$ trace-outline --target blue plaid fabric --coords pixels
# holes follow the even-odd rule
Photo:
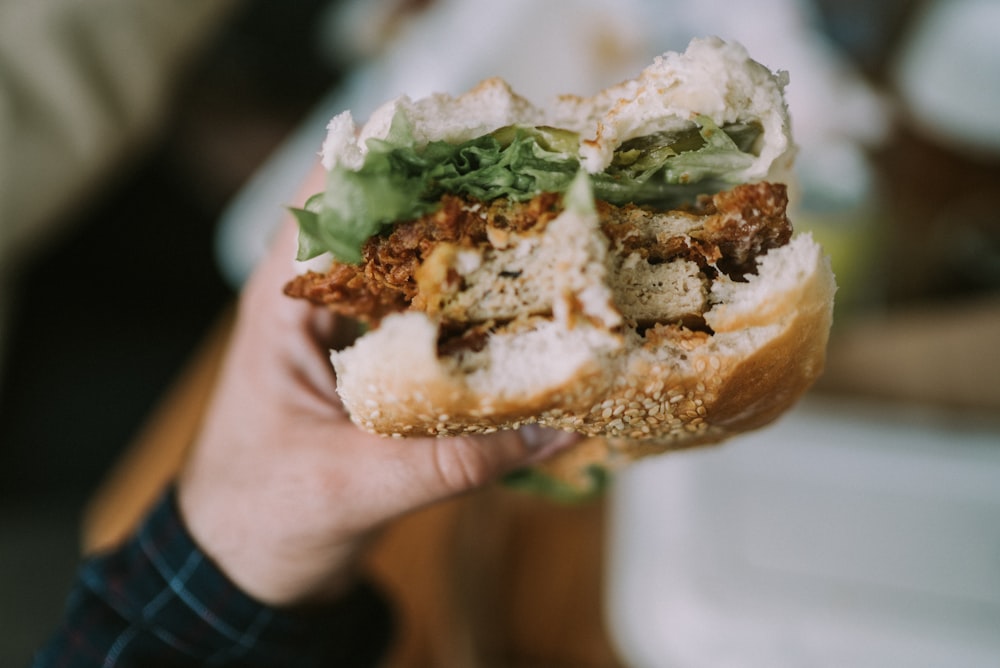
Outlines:
[[[178,514],[174,490],[170,489],[153,509],[135,535],[119,549],[84,561],[68,601],[62,624],[36,656],[33,668],[101,666],[107,668],[176,666],[307,667],[376,665],[390,639],[392,627],[390,607],[372,584],[363,581],[331,607],[305,610],[280,610],[264,606],[240,591],[200,550],[186,530]]]

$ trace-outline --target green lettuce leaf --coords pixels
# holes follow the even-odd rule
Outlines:
[[[578,158],[579,137],[573,132],[546,127],[510,126],[457,145],[438,140],[418,149],[404,116],[396,115],[385,140],[368,139],[365,161],[358,171],[336,166],[329,172],[324,193],[310,199],[302,209],[292,209],[300,228],[298,259],[306,260],[328,251],[341,262],[359,263],[363,242],[398,221],[411,220],[434,210],[443,194],[450,193],[488,201],[502,196],[522,202],[544,192],[566,192],[581,169]],[[706,117],[698,117],[696,127],[673,135],[657,134],[633,140],[620,147],[606,173],[591,175],[594,196],[619,206],[630,202],[671,209],[700,195],[720,191],[753,161],[752,148],[760,129],[750,125],[721,130]]]
[[[579,504],[597,499],[605,493],[611,484],[611,473],[597,463],[586,468],[580,482],[573,484],[554,478],[541,469],[534,467],[521,468],[505,475],[500,481],[504,486],[538,496],[545,497],[552,501],[565,504]]]
[[[739,175],[755,160],[752,151],[761,127],[752,125],[735,125],[722,130],[708,117],[700,116],[696,118],[697,127],[676,133],[657,133],[627,141],[616,151],[611,164],[604,173],[593,175],[595,196],[611,203],[621,205],[629,202],[665,209],[675,208],[694,199],[699,195],[715,193],[739,181]]]

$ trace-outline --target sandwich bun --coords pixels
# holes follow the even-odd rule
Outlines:
[[[579,134],[579,174],[543,222],[523,229],[486,221],[488,244],[438,243],[420,257],[405,306],[371,317],[372,327],[349,347],[331,352],[341,398],[353,421],[367,431],[394,436],[488,433],[532,423],[580,433],[591,438],[543,467],[546,474],[579,491],[592,484],[594,471],[616,468],[636,458],[676,449],[718,442],[771,422],[794,404],[822,373],[836,287],[828,259],[809,234],[792,235],[785,213],[794,146],[782,91],[787,79],[752,60],[740,45],[713,38],[693,41],[685,53],[666,53],[635,78],[589,97],[562,96],[543,109],[516,95],[504,81],[491,78],[462,96],[436,95],[416,101],[403,96],[383,106],[359,129],[347,111],[331,121],[322,154],[326,168],[361,169],[372,139],[385,141],[402,118],[419,146],[440,140],[458,144],[511,125],[561,128]],[[750,123],[758,133],[749,157],[724,189],[673,210],[650,212],[649,207],[611,206],[596,198],[586,175],[602,173],[629,140],[686,131],[700,117],[721,128]],[[495,216],[505,222],[510,212],[463,200],[441,205],[456,217]],[[658,248],[678,246],[685,247],[665,260]],[[323,274],[313,259],[307,266],[313,278]],[[704,258],[693,258],[691,249],[709,248]],[[730,243],[733,235],[746,235],[751,241]],[[456,327],[464,333],[442,342]]]

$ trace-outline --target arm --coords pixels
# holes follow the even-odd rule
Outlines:
[[[60,628],[35,659],[35,668],[55,666],[112,666],[151,668],[158,666],[213,665],[226,666],[286,666],[375,665],[391,635],[391,614],[386,602],[370,583],[358,580],[334,602],[326,606],[279,609],[264,605],[239,590],[193,541],[177,512],[175,488],[169,489],[130,540],[112,552],[87,560],[81,567]]]

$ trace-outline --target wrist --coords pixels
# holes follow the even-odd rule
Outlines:
[[[180,516],[193,540],[205,554],[235,586],[260,603],[277,608],[290,608],[316,605],[336,599],[352,588],[356,581],[362,540],[335,541],[310,538],[309,534],[290,531],[291,523],[283,518],[259,514],[241,503],[236,496],[227,496],[224,492],[210,489],[204,492],[195,484],[181,479],[177,489],[177,503]]]

